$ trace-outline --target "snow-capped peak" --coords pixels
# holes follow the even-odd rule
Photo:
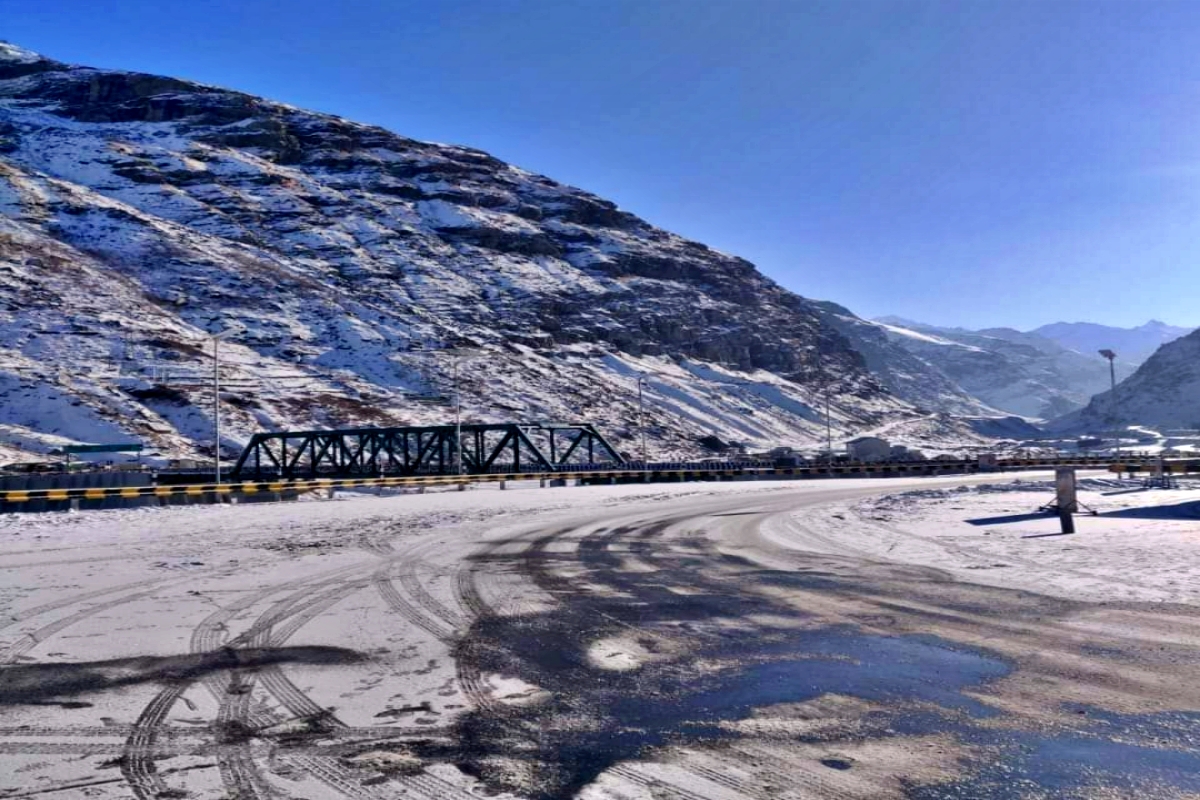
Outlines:
[[[0,41],[0,62],[17,63],[33,63],[39,61],[46,60],[40,54],[13,44],[4,41]]]

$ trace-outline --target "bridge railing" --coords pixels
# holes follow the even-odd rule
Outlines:
[[[327,489],[439,486],[506,481],[534,480],[547,481],[570,479],[613,482],[628,481],[643,482],[701,480],[744,477],[777,477],[781,478],[905,474],[972,473],[981,471],[978,461],[960,460],[829,464],[776,467],[730,463],[715,466],[706,462],[665,462],[666,465],[650,464],[638,469],[629,469],[627,464],[611,468],[568,471],[502,472],[462,475],[423,475],[285,480],[273,479],[216,484],[209,483],[91,488],[71,488],[0,491],[0,511],[14,510],[13,505],[36,501],[100,500],[108,498],[173,498],[207,496],[227,496],[296,493]],[[1111,464],[1107,459],[1087,458],[1065,459],[1013,459],[998,461],[991,469],[1034,469],[1061,466],[1102,467]],[[1136,467],[1146,470],[1147,461],[1129,461],[1109,469]],[[1194,471],[1200,471],[1199,462],[1185,462]]]

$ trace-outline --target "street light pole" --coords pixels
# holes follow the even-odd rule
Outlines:
[[[489,355],[495,358],[504,359],[503,354],[493,353],[481,347],[466,346],[462,347],[446,346],[427,349],[420,346],[414,346],[403,352],[432,359],[439,366],[439,374],[444,365],[442,358],[450,358],[452,362],[452,378],[454,398],[454,472],[460,476],[464,474],[462,439],[462,403],[460,373],[461,361]]]
[[[825,392],[825,406],[827,450],[831,462],[833,457],[832,442],[831,413],[830,389],[828,381],[826,381]]]
[[[214,462],[215,484],[219,486],[222,482],[221,469],[221,424],[220,401],[220,373],[219,344],[221,340],[231,335],[232,331],[227,330],[210,336],[213,347],[213,402],[214,424]]]
[[[455,431],[456,474],[463,475],[462,454],[461,423],[461,393],[459,385],[459,374],[460,360],[455,357],[452,372],[455,397]]]
[[[824,350],[818,344],[818,364],[821,374],[824,398],[826,431],[827,457],[827,463],[831,466],[833,462],[831,413],[831,379],[826,367]]]
[[[462,388],[458,374],[464,360],[488,354],[483,348],[444,348],[441,352],[451,356],[454,361],[454,368],[450,370],[451,377],[454,382],[454,430],[455,474],[463,475],[462,462]]]
[[[219,338],[213,336],[213,400],[214,422],[214,453],[215,485],[221,485],[220,442],[221,431],[220,420],[220,387],[219,364]]]
[[[641,446],[641,458],[643,470],[648,469],[648,462],[646,440],[645,419],[643,393],[643,385],[646,380],[646,375],[639,375],[637,379],[639,412],[638,419],[638,423]]]
[[[1116,353],[1110,349],[1102,349],[1098,353],[1108,360],[1110,365],[1110,413],[1114,436],[1115,454],[1118,459],[1121,454],[1121,444],[1119,422],[1117,412],[1117,398],[1115,392],[1115,363]]]

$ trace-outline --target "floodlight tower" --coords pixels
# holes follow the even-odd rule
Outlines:
[[[1121,451],[1121,445],[1120,432],[1116,406],[1117,400],[1115,392],[1116,381],[1115,380],[1115,363],[1116,353],[1110,349],[1100,349],[1099,354],[1108,360],[1110,365],[1110,384],[1111,388],[1110,395],[1110,413],[1114,430],[1115,450],[1115,454],[1119,459]]]

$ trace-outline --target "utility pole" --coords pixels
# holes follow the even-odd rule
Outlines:
[[[1110,349],[1102,349],[1098,353],[1108,360],[1110,365],[1110,413],[1113,429],[1115,449],[1115,455],[1119,459],[1121,455],[1121,444],[1119,422],[1117,412],[1117,398],[1115,392],[1116,383],[1115,378],[1115,363],[1116,353]]]
[[[464,474],[462,454],[462,417],[460,369],[462,361],[486,355],[491,355],[497,358],[503,358],[502,354],[492,353],[478,347],[442,347],[426,349],[415,345],[403,352],[435,359],[445,355],[453,360],[451,369],[454,399],[454,473],[460,475]]]
[[[831,388],[832,380],[826,366],[824,348],[818,343],[818,366],[821,374],[824,398],[826,431],[827,457],[827,463],[831,469],[833,461],[831,414]]]
[[[221,485],[220,440],[221,435],[220,416],[220,386],[219,363],[219,338],[214,336],[212,340],[213,344],[213,401],[214,423],[214,459],[215,485]]]
[[[646,375],[642,374],[637,377],[639,413],[638,418],[638,423],[641,446],[641,458],[643,471],[648,469],[648,462],[646,440],[645,419],[643,393],[643,385],[647,379]]]
[[[463,361],[488,354],[483,348],[447,348],[441,351],[454,357],[454,369],[451,369],[451,376],[454,381],[454,440],[455,462],[455,474],[462,475],[462,390],[458,376]]]
[[[222,482],[221,469],[221,425],[220,402],[220,373],[219,344],[221,340],[231,335],[234,331],[226,330],[225,331],[211,335],[213,350],[213,402],[214,424],[214,462],[215,484],[219,486]]]
[[[455,357],[452,371],[455,400],[455,443],[456,465],[456,474],[463,475],[462,452],[461,425],[461,393],[459,385],[459,376],[460,360]]]
[[[825,386],[825,404],[827,451],[831,462],[833,457],[832,442],[830,388],[828,379]]]

